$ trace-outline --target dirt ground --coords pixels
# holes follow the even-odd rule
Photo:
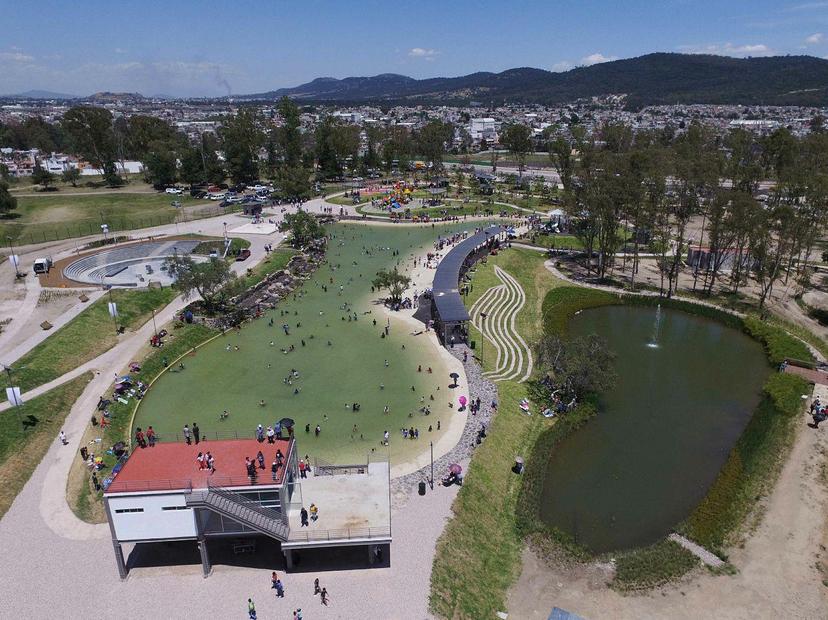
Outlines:
[[[531,549],[524,550],[522,574],[508,597],[509,618],[519,620],[545,620],[555,605],[588,619],[607,618],[715,618],[738,619],[777,618],[816,619],[828,617],[828,522],[825,517],[828,506],[828,433],[805,426],[808,417],[804,416],[790,456],[771,495],[765,500],[759,524],[742,546],[731,550],[728,558],[738,571],[735,575],[715,575],[701,568],[678,583],[643,594],[621,594],[608,588],[606,568],[598,566],[564,569],[547,566]],[[828,396],[828,388],[820,387],[821,400]]]

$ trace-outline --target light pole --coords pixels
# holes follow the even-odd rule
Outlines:
[[[481,336],[480,359],[481,373],[483,370],[483,354],[484,342],[485,338],[484,331],[485,320],[487,317],[487,313],[480,312],[481,322],[480,332]]]
[[[434,486],[434,480],[433,469],[434,465],[433,454],[433,441],[430,441],[431,466],[431,473],[429,483],[430,485],[430,489],[433,490]]]
[[[154,334],[157,340],[158,334],[158,332],[155,319],[155,311],[153,307],[152,312],[152,318],[153,324]]]
[[[15,277],[19,279],[22,275],[19,270],[19,257],[15,255],[12,241],[12,237],[8,236],[6,238],[8,242],[11,254],[10,258],[15,268]]]

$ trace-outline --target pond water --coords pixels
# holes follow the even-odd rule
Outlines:
[[[678,311],[636,306],[610,306],[583,311],[569,322],[572,337],[596,333],[604,337],[617,356],[615,364],[619,379],[614,388],[600,398],[599,414],[551,452],[542,496],[541,517],[547,524],[554,525],[596,553],[649,545],[664,537],[696,507],[715,478],[760,400],[761,387],[770,371],[761,345],[742,333],[717,322]]]
[[[471,222],[436,226],[337,224],[329,228],[334,237],[329,244],[327,264],[319,268],[300,290],[261,318],[210,342],[185,361],[185,371],[164,373],[148,392],[137,412],[135,426],[152,425],[163,441],[181,432],[183,425],[197,422],[204,435],[225,437],[235,432],[250,436],[259,422],[265,426],[285,417],[294,418],[301,452],[336,462],[363,462],[367,452],[379,449],[384,430],[390,433],[390,452],[396,463],[428,450],[430,441],[439,438],[438,420],[444,432],[448,417],[457,413],[447,403],[458,396],[448,389],[451,379],[426,336],[414,336],[410,325],[392,320],[388,338],[380,337],[387,320],[375,301],[382,295],[371,292],[371,281],[378,270],[398,264],[401,270],[410,268],[413,254],[442,236],[483,225]],[[401,427],[419,429],[419,440],[402,439]],[[320,436],[305,433],[306,424],[321,426]],[[418,413],[423,401],[433,409],[429,417]],[[294,368],[300,373],[288,386],[284,381]],[[358,413],[345,406],[355,402],[362,405]],[[231,415],[219,421],[219,414],[226,409]],[[281,351],[292,344],[295,350],[287,354]],[[281,325],[289,324],[289,336],[282,330]],[[351,312],[341,309],[347,302]]]

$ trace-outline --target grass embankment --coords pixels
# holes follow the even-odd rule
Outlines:
[[[240,277],[240,287],[249,288],[257,284],[268,275],[286,268],[291,258],[301,252],[289,247],[277,247],[255,266],[248,269],[244,275]]]
[[[42,395],[27,401],[17,412],[9,410],[0,414],[0,519],[7,512],[17,495],[29,479],[50,445],[61,429],[65,418],[93,376],[92,373],[87,373]]]
[[[173,363],[178,357],[187,354],[216,334],[216,331],[201,325],[177,323],[166,340],[165,346],[161,349],[153,349],[141,362],[141,370],[137,373],[129,373],[136,379],[148,384],[164,371],[164,359],[170,364],[167,372],[186,372],[186,356],[182,361],[185,370],[180,370],[177,363]],[[102,481],[115,463],[114,455],[103,452],[119,441],[125,441],[129,446],[131,438],[131,422],[133,413],[139,401],[131,399],[126,405],[116,400],[109,405],[110,418],[108,426],[103,429],[99,426],[90,426],[84,438],[84,444],[96,437],[102,438],[99,449],[92,449],[98,456],[103,456],[105,467],[98,475]],[[99,522],[105,520],[100,493],[95,493],[91,485],[89,473],[79,460],[73,467],[67,491],[69,505],[78,517],[86,521]],[[100,412],[94,412],[95,417],[100,418]]]
[[[76,317],[22,357],[13,364],[12,382],[24,392],[53,380],[75,368],[95,358],[114,346],[117,342],[114,323],[108,312],[109,295],[105,295],[83,311]],[[118,307],[119,317],[118,324],[127,329],[135,329],[151,318],[152,310],[161,308],[174,299],[177,293],[171,287],[161,289],[133,290],[116,289],[112,291],[112,297]],[[9,386],[7,374],[0,375],[0,400],[5,400],[5,387]]]
[[[488,437],[477,450],[453,508],[454,514],[439,540],[431,578],[430,606],[435,613],[444,618],[493,618],[495,612],[504,609],[506,592],[517,576],[523,542],[515,523],[515,504],[520,488],[520,477],[510,471],[515,456],[527,454],[541,431],[551,424],[540,416],[526,416],[516,407],[520,399],[528,396],[526,384],[501,381],[498,385],[500,407],[490,426]],[[540,335],[542,301],[545,291],[562,284],[546,270],[535,251],[514,249],[488,259],[487,264],[478,267],[473,277],[473,289],[467,302],[469,306],[490,287],[500,283],[492,270],[495,263],[518,279],[527,295],[526,304],[517,317],[517,327],[524,337],[532,339]],[[488,368],[496,362],[484,349],[484,365]],[[471,336],[479,341],[479,332]]]

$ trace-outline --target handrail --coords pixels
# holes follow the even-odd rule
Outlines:
[[[362,538],[389,538],[391,535],[391,527],[382,527],[352,528],[321,530],[301,530],[297,531],[292,529],[288,538],[288,542],[305,542],[347,540]]]
[[[147,480],[129,481],[119,480],[116,475],[105,491],[112,493],[117,492],[161,491],[168,490],[172,490],[186,492],[192,491],[192,480],[188,479]]]
[[[237,493],[221,487],[208,485],[208,495],[211,493],[228,500],[242,507],[250,509],[266,517],[279,521],[286,526],[289,526],[287,514],[285,512],[261,506],[259,503],[253,500],[246,499]]]

